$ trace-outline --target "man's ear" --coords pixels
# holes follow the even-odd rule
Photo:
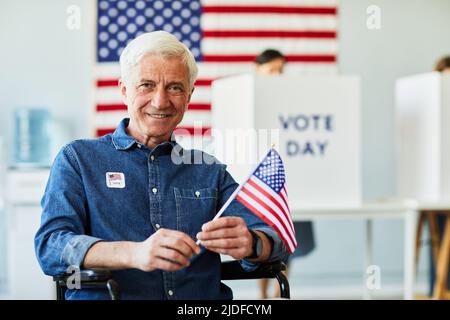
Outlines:
[[[123,103],[126,105],[128,105],[127,98],[127,89],[125,83],[122,78],[120,78],[118,84],[120,91]]]

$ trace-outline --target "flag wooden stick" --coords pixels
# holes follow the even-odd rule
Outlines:
[[[230,204],[235,198],[245,184],[247,182],[257,169],[258,167],[261,163],[261,161],[256,164],[256,165],[249,175],[238,187],[232,194],[214,217],[212,220],[213,221],[219,218],[228,207]],[[263,158],[264,160],[273,148],[274,144],[272,144],[272,148],[269,151]],[[196,244],[199,245],[201,241],[197,240]]]

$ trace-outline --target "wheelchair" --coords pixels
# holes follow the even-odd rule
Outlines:
[[[231,261],[223,261],[221,264],[221,280],[245,280],[267,278],[276,278],[280,287],[280,297],[286,299],[290,299],[290,289],[288,280],[282,271],[286,270],[286,265],[280,261],[263,263],[256,269],[249,272],[245,271],[236,259]],[[80,289],[107,289],[111,300],[120,300],[120,289],[118,284],[113,278],[110,270],[102,269],[84,269],[80,271]],[[67,289],[67,281],[72,274],[62,274],[53,277],[56,287],[56,294],[57,300],[65,300],[65,293]]]

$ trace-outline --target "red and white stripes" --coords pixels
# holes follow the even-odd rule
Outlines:
[[[290,213],[286,191],[284,187],[282,189],[279,193],[274,192],[271,188],[255,176],[252,176],[242,188],[238,194],[236,199],[246,206],[250,210],[273,228],[279,234],[290,253],[294,251],[297,244],[295,237],[295,232]]]

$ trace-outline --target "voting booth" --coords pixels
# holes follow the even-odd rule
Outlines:
[[[360,97],[359,78],[351,76],[260,76],[251,74],[245,74],[215,80],[212,85],[212,134],[214,142],[214,154],[221,161],[227,164],[230,172],[239,184],[245,180],[274,143],[282,158],[286,169],[286,183],[291,209],[359,206],[361,202],[361,145],[360,122]]]
[[[436,72],[431,72],[398,79],[396,83],[396,117],[397,139],[397,189],[399,196],[416,198],[422,201],[440,201],[450,199],[450,76]]]

